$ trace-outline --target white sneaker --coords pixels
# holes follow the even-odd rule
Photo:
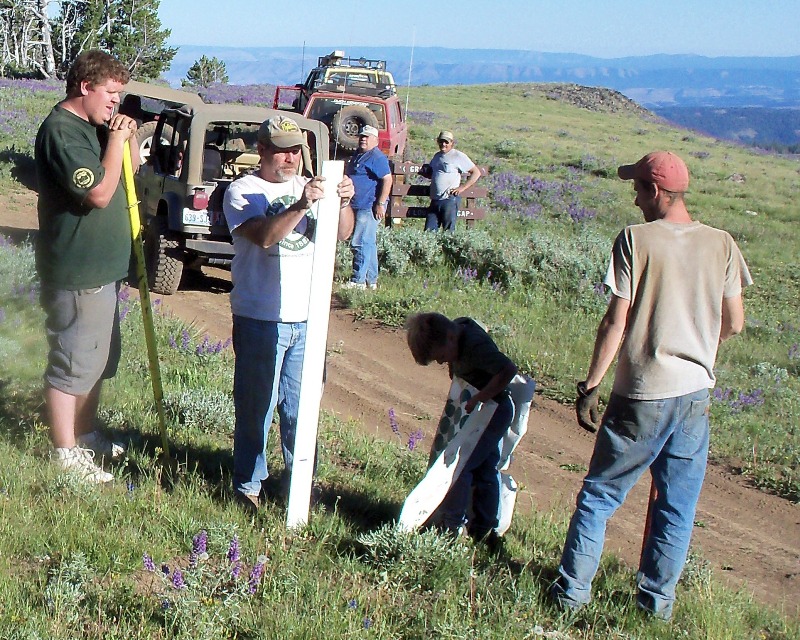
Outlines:
[[[368,285],[367,285],[370,290],[377,290],[378,286],[377,283],[368,283]]]
[[[111,441],[102,434],[98,429],[87,434],[83,434],[77,438],[77,444],[83,448],[92,451],[95,457],[101,461],[104,459],[108,461],[117,459],[123,456],[126,450],[122,444]]]
[[[57,448],[53,450],[52,457],[57,465],[62,469],[70,473],[74,473],[86,481],[91,483],[100,484],[109,482],[115,479],[113,475],[105,471],[94,462],[94,451],[76,446],[72,448]]]
[[[367,287],[366,283],[361,283],[349,281],[342,284],[340,288],[347,289],[356,289],[363,290]]]

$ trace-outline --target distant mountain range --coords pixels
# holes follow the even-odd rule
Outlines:
[[[779,58],[757,57],[727,57],[711,58],[693,55],[660,55],[606,59],[576,54],[558,54],[517,50],[453,49],[420,47],[413,50],[409,47],[363,47],[346,51],[347,55],[385,60],[398,85],[440,85],[518,82],[560,82],[605,87],[617,90],[645,107],[688,127],[749,143],[776,143],[791,145],[800,143],[800,56]],[[203,55],[225,61],[230,82],[236,84],[293,84],[302,81],[320,56],[330,53],[335,47],[283,47],[246,48],[181,45],[165,78],[178,86],[190,66]],[[723,126],[724,135],[714,131],[711,125],[731,118],[732,122]],[[782,108],[778,122],[770,122],[775,108]]]

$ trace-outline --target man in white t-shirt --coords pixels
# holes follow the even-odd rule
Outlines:
[[[657,495],[653,504],[651,524],[642,552],[637,581],[637,606],[653,616],[668,620],[672,614],[676,586],[687,557],[696,508],[706,469],[709,439],[709,389],[716,384],[713,369],[719,344],[742,330],[744,323],[742,289],[753,282],[739,248],[728,233],[692,220],[683,198],[689,184],[689,172],[683,160],[674,154],[661,151],[648,154],[635,164],[618,167],[620,178],[634,181],[635,203],[644,214],[645,223],[627,227],[617,236],[605,282],[613,295],[599,327],[587,379],[579,383],[576,409],[579,425],[592,432],[598,429],[598,388],[619,347],[619,356],[612,393],[599,429],[590,465],[576,502],[552,595],[563,608],[577,609],[591,599],[591,584],[601,558],[607,521],[642,474],[649,469]]]
[[[233,486],[236,498],[246,507],[254,510],[259,507],[263,481],[268,478],[266,444],[273,413],[277,405],[280,421],[281,442],[285,466],[282,488],[287,488],[292,465],[308,314],[311,273],[313,264],[315,219],[310,207],[325,194],[324,178],[297,175],[303,147],[307,147],[303,133],[294,120],[284,116],[275,116],[262,123],[258,135],[258,149],[261,161],[258,171],[234,181],[226,191],[223,208],[233,239],[235,253],[231,268],[233,287],[230,298],[233,317],[233,343],[235,355],[234,394],[235,413]],[[335,189],[342,203],[339,215],[338,236],[343,241],[353,232],[354,216],[349,203],[354,193],[352,180],[347,176]]]
[[[466,154],[454,148],[455,142],[453,133],[445,130],[439,133],[437,140],[440,149],[433,157],[428,165],[424,165],[422,175],[431,179],[430,192],[431,203],[425,224],[425,231],[434,231],[440,228],[454,232],[461,201],[460,194],[472,187],[481,176],[480,170]],[[461,175],[467,173],[467,181],[461,185]]]

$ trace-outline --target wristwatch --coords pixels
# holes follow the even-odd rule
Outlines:
[[[378,201],[377,204],[385,208],[388,206],[389,200],[385,200],[387,201]]]

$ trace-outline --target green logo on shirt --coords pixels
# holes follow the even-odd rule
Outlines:
[[[73,174],[73,181],[76,186],[81,189],[89,189],[94,183],[95,177],[92,171],[87,168],[78,168]]]
[[[316,221],[310,209],[308,209],[303,217],[298,223],[292,232],[285,238],[279,242],[279,246],[285,249],[293,251],[299,251],[303,249],[313,240],[316,226]],[[278,215],[297,201],[296,197],[292,195],[285,195],[277,198],[270,202],[266,212],[266,216]]]

